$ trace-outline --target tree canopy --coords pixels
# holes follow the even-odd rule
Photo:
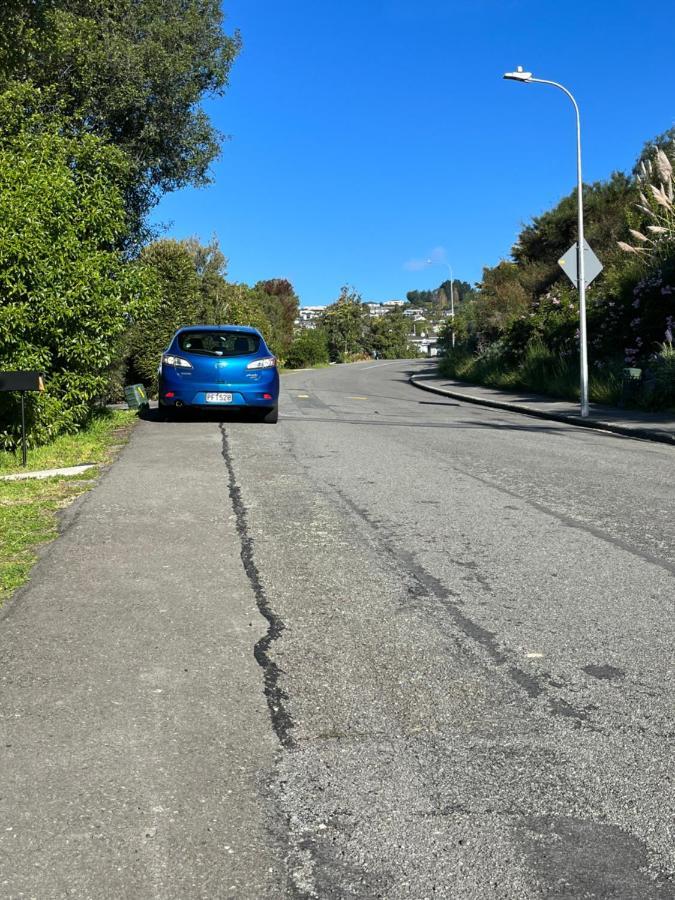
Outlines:
[[[0,13],[0,90],[15,82],[30,82],[52,94],[69,117],[78,122],[81,130],[95,134],[123,150],[131,166],[126,189],[127,209],[138,230],[146,213],[162,193],[190,184],[199,185],[208,180],[208,167],[218,153],[220,137],[199,104],[205,96],[221,94],[227,86],[230,69],[240,47],[240,35],[227,36],[223,30],[224,17],[218,0],[41,0],[4,0]]]
[[[6,127],[0,133],[0,358],[4,369],[39,369],[47,374],[47,393],[30,395],[29,408],[32,441],[43,441],[62,430],[73,430],[85,421],[95,400],[107,393],[109,369],[115,364],[121,339],[131,318],[152,305],[154,292],[141,267],[126,260],[117,245],[126,228],[125,206],[119,183],[126,170],[125,154],[93,135],[70,135],[67,120],[53,115],[45,119],[33,108],[34,91],[26,85],[0,95],[0,119]],[[0,445],[11,449],[17,441],[16,398],[4,393],[0,397],[3,423],[9,423],[0,434]]]

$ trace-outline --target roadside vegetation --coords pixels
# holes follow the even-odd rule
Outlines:
[[[351,362],[375,357],[385,359],[410,358],[417,354],[410,342],[410,322],[400,307],[394,307],[382,316],[371,317],[367,306],[358,292],[350,286],[344,286],[335,302],[327,306],[315,325],[299,332],[290,347],[284,363],[289,368],[301,368],[337,362]]]
[[[160,239],[149,225],[149,213],[166,192],[210,182],[209,167],[219,152],[221,138],[200,105],[205,98],[223,95],[242,42],[239,33],[228,34],[219,0],[44,0],[5,0],[0,7],[0,370],[37,370],[45,374],[45,392],[26,395],[29,446],[48,446],[61,435],[77,435],[90,424],[103,402],[121,399],[124,385],[139,381],[154,395],[158,358],[176,327],[193,322],[246,324],[258,327],[283,366],[296,367],[359,358],[369,354],[407,355],[405,323],[399,313],[370,324],[360,297],[347,289],[327,311],[318,335],[294,334],[299,302],[291,283],[278,277],[247,285],[227,280],[227,260],[215,238],[210,241]],[[20,441],[19,395],[2,393],[0,397],[0,451],[15,451]]]
[[[652,409],[675,408],[675,352],[672,345],[675,316],[675,220],[673,167],[675,128],[647,144],[630,176],[615,172],[608,181],[586,186],[584,198],[588,241],[604,265],[604,271],[587,291],[587,311],[590,391],[592,401],[609,404],[626,403]],[[445,355],[439,366],[444,374],[476,383],[527,390],[575,400],[579,395],[579,313],[577,292],[556,263],[576,239],[576,191],[523,229],[509,259],[484,269],[482,281],[456,304],[455,328],[456,346],[452,348],[452,324],[448,321],[439,339]],[[641,370],[639,386],[627,395],[622,387],[625,367]]]
[[[57,477],[11,481],[0,480],[0,607],[16,588],[25,582],[36,559],[39,546],[56,537],[58,530],[58,513],[93,485],[99,472],[98,466],[74,477]],[[63,435],[47,447],[30,451],[26,470],[20,467],[20,455],[8,452],[0,452],[0,477],[20,472],[73,466],[84,463],[109,464],[126,441],[136,417],[135,413],[103,411],[91,419],[89,426],[75,435]]]
[[[0,370],[37,369],[45,374],[45,392],[26,395],[29,446],[47,446],[60,435],[76,435],[90,425],[103,401],[121,398],[123,384],[141,380],[153,392],[158,357],[175,327],[189,322],[254,324],[282,359],[291,346],[298,301],[290,283],[275,278],[250,286],[227,281],[227,262],[215,239],[206,245],[196,240],[159,240],[148,224],[148,215],[165,192],[208,183],[210,163],[218,156],[221,138],[201,108],[202,99],[223,94],[242,41],[237,33],[227,34],[219,0],[87,0],[5,0],[0,6]],[[19,396],[3,392],[0,396],[0,451],[15,451],[20,439]]]

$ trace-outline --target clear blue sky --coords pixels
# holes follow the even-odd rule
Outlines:
[[[234,66],[227,95],[205,106],[218,128],[231,136],[213,169],[214,183],[205,189],[180,191],[163,199],[153,218],[168,225],[168,236],[217,236],[229,261],[229,278],[250,283],[269,277],[286,277],[294,284],[304,306],[333,302],[342,284],[353,284],[368,301],[404,298],[407,290],[436,287],[448,274],[440,263],[414,270],[415,262],[430,257],[451,262],[456,278],[478,281],[483,267],[507,257],[520,227],[575,187],[574,111],[566,97],[553,88],[502,81],[503,72],[522,65],[540,77],[561,81],[575,94],[581,107],[585,181],[604,179],[614,170],[629,170],[644,142],[674,125],[675,56],[670,46],[675,17],[672,1],[649,6],[626,0],[570,0],[554,3],[547,0],[322,0],[224,0],[228,29],[240,28],[245,46]]]

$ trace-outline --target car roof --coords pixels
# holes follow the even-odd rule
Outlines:
[[[225,330],[257,335],[261,336],[259,330],[251,326],[233,325],[224,324],[220,325],[206,325],[194,324],[196,325],[184,326],[176,331],[174,336],[187,331],[199,330],[200,331],[220,331]]]

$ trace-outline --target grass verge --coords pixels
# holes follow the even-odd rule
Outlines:
[[[278,367],[279,374],[290,374],[304,371],[308,371],[318,369],[329,368],[331,363],[318,363],[316,364],[309,364],[305,366],[296,368],[292,368],[284,366],[283,365]]]
[[[0,607],[8,599],[12,592],[26,581],[30,571],[37,558],[37,548],[58,535],[58,512],[70,504],[78,496],[94,485],[99,469],[92,469],[79,476],[4,482],[0,481]],[[136,413],[104,411],[93,420],[89,427],[74,435],[61,436],[50,445],[30,451],[26,471],[19,465],[20,457],[6,453],[0,453],[0,475],[77,465],[86,462],[102,464],[109,464],[127,440],[136,417]]]
[[[540,344],[529,347],[519,366],[509,366],[496,354],[492,355],[474,356],[462,350],[457,350],[440,361],[439,373],[475,384],[517,391],[526,391],[575,402],[579,401],[579,364],[576,358],[562,357],[549,351]],[[621,373],[614,366],[601,371],[593,370],[589,373],[589,395],[592,402],[610,406],[617,405],[621,399]]]

